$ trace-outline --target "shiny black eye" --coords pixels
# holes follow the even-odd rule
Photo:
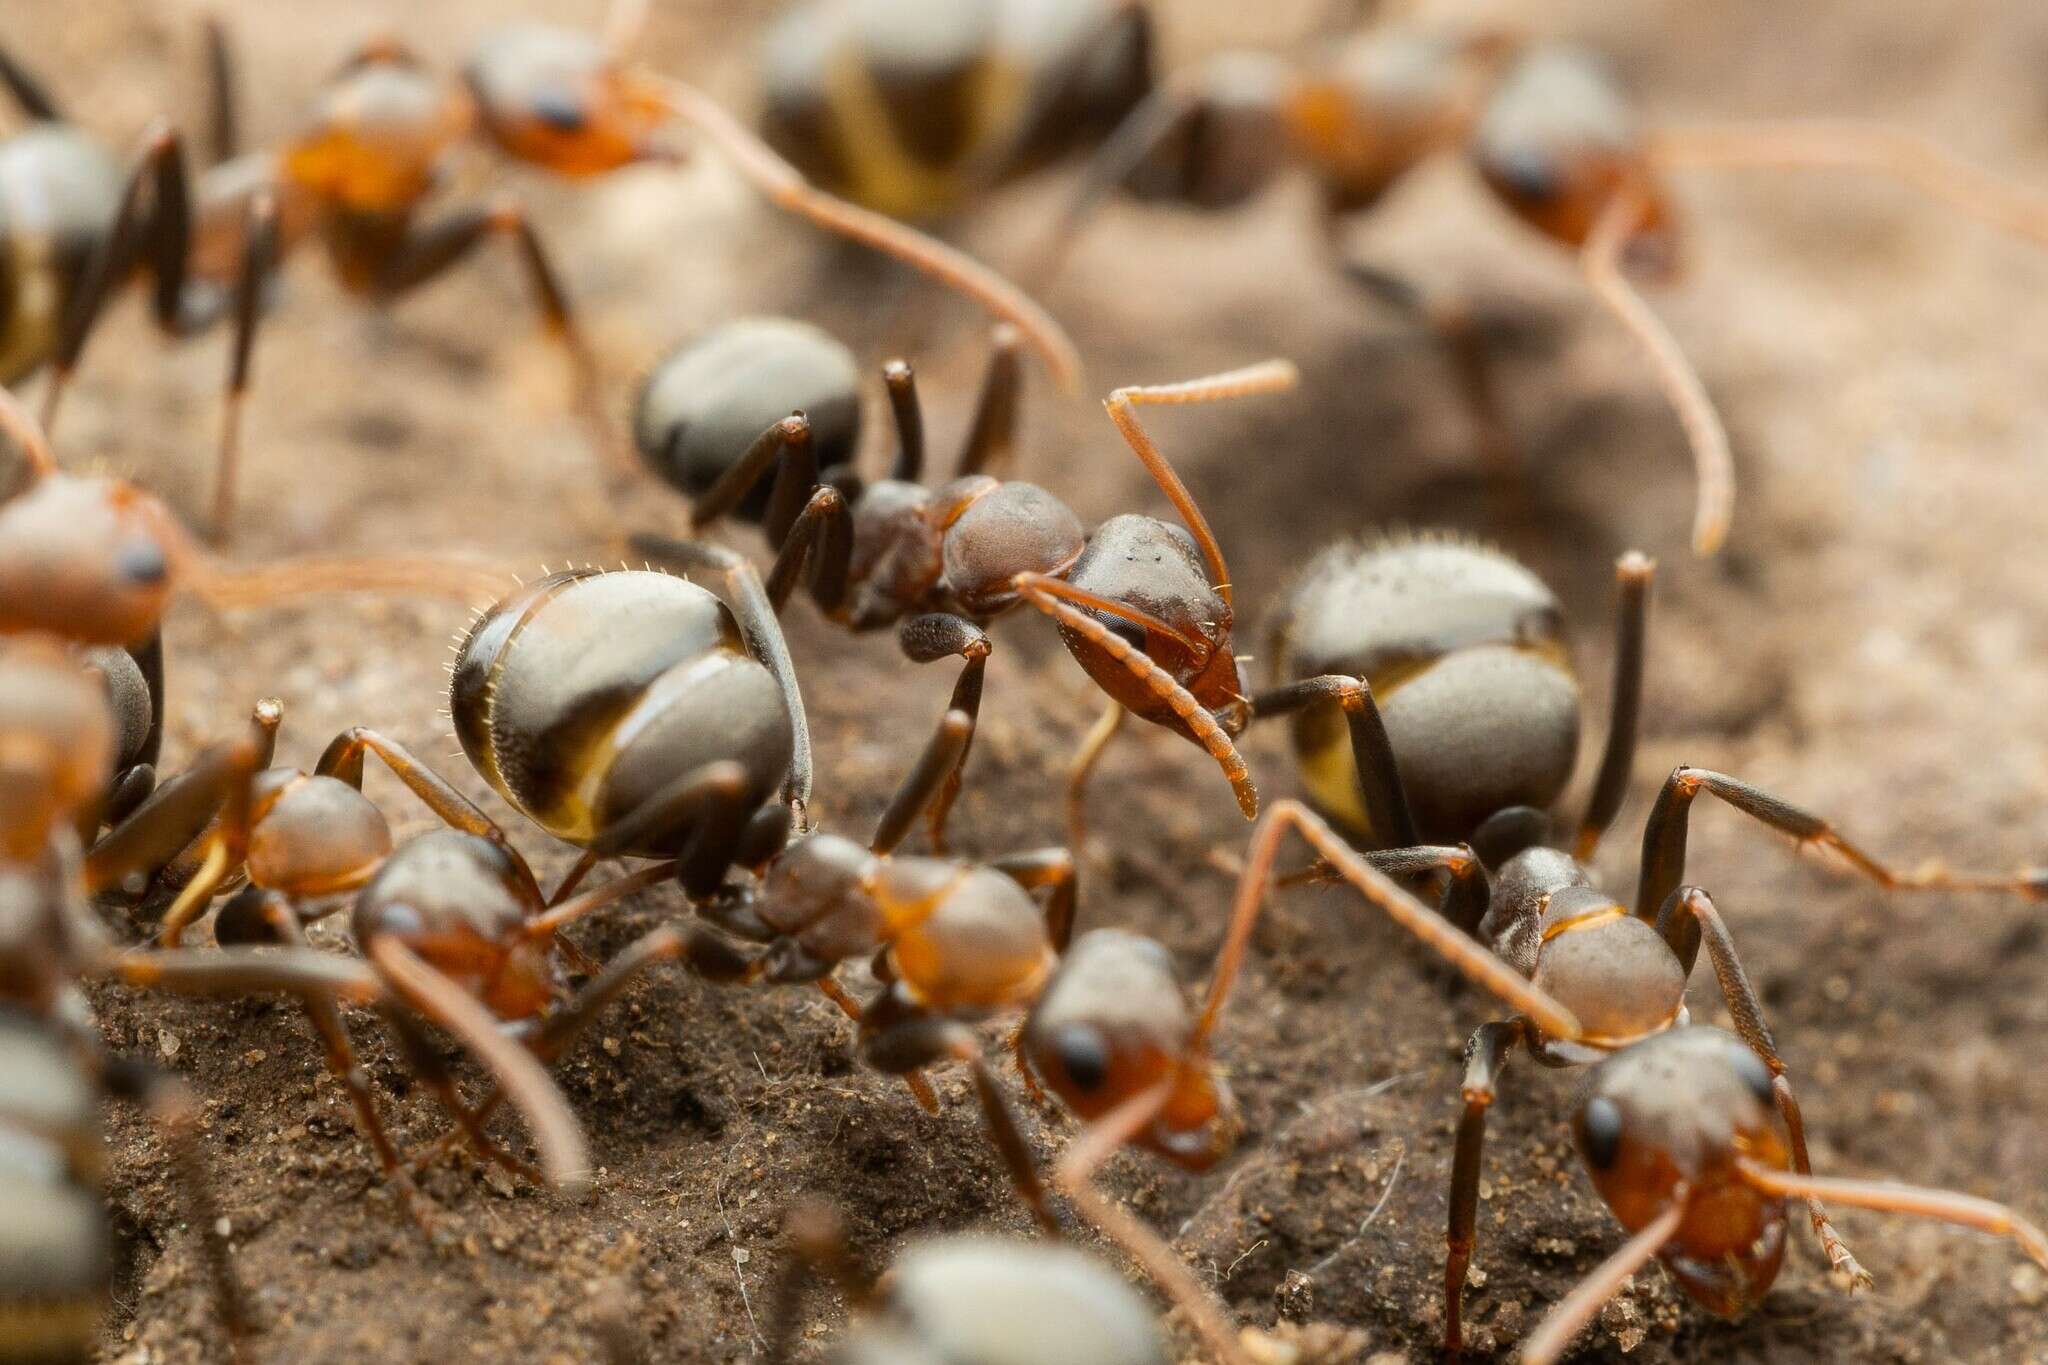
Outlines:
[[[555,131],[567,134],[573,134],[583,131],[586,125],[587,115],[582,103],[575,95],[562,91],[544,91],[532,98],[531,109],[534,117]]]
[[[1147,633],[1143,626],[1123,618],[1100,613],[1093,613],[1094,617],[1110,632],[1142,654],[1146,649]]]
[[[163,581],[168,571],[167,560],[161,547],[152,540],[136,540],[125,544],[117,554],[116,569],[123,579],[139,586],[155,585]]]
[[[1596,1170],[1610,1169],[1618,1157],[1623,1130],[1623,1117],[1619,1106],[1613,1101],[1604,1097],[1593,1097],[1582,1109],[1578,1126],[1581,1149],[1589,1165]]]
[[[1746,1047],[1731,1049],[1731,1065],[1745,1085],[1762,1104],[1770,1104],[1774,1100],[1773,1076],[1767,1065],[1757,1054]]]
[[[1504,187],[1517,198],[1525,202],[1539,204],[1555,199],[1562,191],[1563,176],[1554,160],[1536,151],[1523,149],[1510,152],[1494,162],[1492,169],[1495,176]]]
[[[1061,1030],[1054,1041],[1054,1051],[1066,1075],[1080,1091],[1094,1091],[1107,1080],[1110,1059],[1107,1045],[1099,1031],[1086,1025],[1069,1025]]]

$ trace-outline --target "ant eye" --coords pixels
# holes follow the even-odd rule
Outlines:
[[[162,548],[152,540],[136,540],[125,545],[119,552],[116,559],[116,568],[122,578],[140,587],[162,583],[168,572],[168,564]]]
[[[1537,152],[1525,149],[1511,152],[1497,161],[1493,168],[1495,176],[1518,198],[1528,203],[1544,203],[1556,198],[1561,192],[1562,176],[1554,160]]]
[[[1606,1097],[1595,1097],[1588,1101],[1581,1112],[1578,1128],[1582,1151],[1590,1166],[1599,1170],[1611,1169],[1618,1156],[1623,1129],[1623,1117],[1619,1106]]]
[[[555,131],[573,135],[584,130],[586,123],[586,112],[580,100],[572,94],[559,91],[541,92],[533,98],[531,109],[534,117]]]
[[[1739,1047],[1731,1051],[1731,1064],[1745,1085],[1760,1102],[1768,1105],[1774,1101],[1774,1078],[1767,1064],[1754,1052],[1747,1047]]]
[[[1107,1080],[1110,1060],[1107,1045],[1098,1030],[1085,1025],[1070,1025],[1062,1029],[1054,1041],[1054,1052],[1068,1078],[1082,1091],[1094,1091]]]
[[[1141,653],[1145,652],[1147,633],[1143,626],[1121,617],[1098,614],[1096,618],[1114,635],[1121,639],[1135,650]]]

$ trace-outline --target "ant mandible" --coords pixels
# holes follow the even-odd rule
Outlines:
[[[1479,329],[1469,310],[1345,253],[1345,227],[1371,210],[1419,164],[1449,149],[1462,152],[1491,193],[1523,224],[1578,255],[1590,290],[1643,348],[1691,446],[1698,488],[1691,544],[1700,556],[1719,552],[1733,516],[1734,474],[1727,433],[1708,394],[1673,337],[1628,281],[1625,265],[1665,278],[1678,271],[1678,216],[1663,184],[1667,172],[1690,165],[1846,168],[1889,175],[2003,231],[2048,244],[2048,203],[1948,154],[1916,134],[1843,120],[1686,129],[1644,129],[1632,99],[1598,55],[1566,44],[1530,42],[1497,32],[1460,33],[1401,23],[1367,26],[1305,56],[1229,52],[1193,72],[1163,80],[1101,147],[1029,277],[1043,289],[1089,215],[1113,188],[1208,209],[1244,203],[1289,168],[1304,170],[1320,190],[1322,238],[1336,267],[1356,286],[1436,333],[1477,424],[1482,454],[1505,470],[1513,466]]]
[[[1257,789],[1231,740],[1251,718],[1231,644],[1232,587],[1223,553],[1197,505],[1137,417],[1140,405],[1196,403],[1286,390],[1295,383],[1295,368],[1279,359],[1176,384],[1118,388],[1104,403],[1115,427],[1183,519],[1180,526],[1135,513],[1113,517],[1089,536],[1072,509],[1038,485],[988,475],[987,462],[1010,449],[1015,380],[1006,340],[999,335],[981,408],[954,479],[934,489],[923,486],[923,423],[912,370],[900,360],[884,367],[901,445],[889,477],[866,485],[847,467],[818,473],[809,420],[800,412],[769,427],[692,508],[692,528],[699,531],[738,505],[779,460],[781,469],[764,518],[780,547],[767,581],[770,600],[779,610],[807,571],[814,600],[827,617],[859,632],[897,625],[899,645],[914,662],[963,658],[949,707],[976,719],[991,642],[983,626],[1022,603],[1054,617],[1066,647],[1113,703],[1200,745],[1221,766],[1247,819],[1257,814]],[[931,808],[931,833],[939,848],[959,779],[956,771]],[[643,533],[630,539],[633,552],[661,562],[676,542]]]
[[[548,333],[563,345],[574,366],[580,404],[608,454],[595,368],[554,265],[518,201],[508,196],[422,224],[420,214],[457,148],[478,135],[513,159],[573,178],[680,157],[658,135],[670,121],[686,124],[725,152],[742,177],[779,208],[907,262],[1017,326],[1066,388],[1079,376],[1078,356],[1056,323],[1016,288],[959,251],[893,221],[820,192],[699,90],[628,64],[624,56],[644,7],[626,0],[615,11],[608,38],[538,25],[509,28],[482,40],[459,80],[439,73],[396,39],[374,39],[352,55],[318,97],[301,129],[275,149],[228,160],[189,189],[180,137],[164,127],[150,131],[113,214],[88,225],[92,264],[62,289],[63,309],[54,337],[24,367],[48,359],[54,371],[43,418],[48,426],[108,295],[147,265],[161,324],[179,334],[201,329],[222,315],[220,288],[233,279],[236,332],[209,527],[224,536],[232,515],[242,406],[266,277],[297,244],[315,236],[325,243],[343,287],[382,306],[429,282],[496,236],[513,241]],[[53,174],[83,156],[68,145],[50,150]]]

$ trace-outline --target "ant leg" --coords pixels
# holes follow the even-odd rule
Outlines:
[[[577,405],[601,458],[615,472],[632,473],[632,460],[614,437],[604,408],[597,366],[552,261],[519,201],[507,195],[488,205],[457,210],[436,223],[413,229],[380,268],[375,288],[385,299],[395,299],[429,282],[460,262],[488,238],[505,235],[513,240],[547,335],[562,347],[571,366]]]
[[[1029,891],[1050,888],[1044,909],[1048,936],[1055,953],[1063,955],[1071,939],[1078,894],[1078,878],[1074,857],[1067,848],[1049,847],[1004,855],[991,860],[989,866],[1007,876]]]
[[[1259,799],[1245,762],[1214,715],[1158,664],[1094,618],[1061,599],[1074,593],[1063,581],[1032,573],[1017,574],[1012,583],[1021,599],[1054,618],[1069,631],[1084,638],[1123,665],[1174,712],[1188,735],[1216,761],[1233,789],[1242,813],[1248,820],[1256,817]]]
[[[769,1326],[764,1355],[768,1365],[787,1365],[791,1354],[803,1300],[812,1280],[821,1272],[840,1289],[849,1312],[869,1308],[876,1294],[859,1273],[848,1252],[843,1222],[836,1210],[820,1202],[806,1202],[791,1208],[784,1218],[784,1231],[793,1251],[777,1280],[769,1314]]]
[[[457,1037],[486,1068],[526,1118],[549,1183],[559,1189],[580,1190],[589,1182],[590,1165],[585,1137],[564,1096],[532,1053],[504,1033],[498,1021],[482,1004],[395,937],[383,933],[361,947],[397,997]],[[457,1119],[469,1126],[474,1120],[457,1104]]]
[[[998,317],[1015,325],[1047,364],[1061,390],[1072,392],[1082,371],[1077,350],[1055,321],[1021,290],[969,256],[900,223],[820,191],[709,96],[679,81],[661,80],[658,85],[668,110],[721,148],[742,178],[778,207],[836,233],[890,255],[968,297]]]
[[[182,1187],[188,1220],[198,1232],[201,1256],[215,1308],[229,1341],[231,1359],[243,1359],[243,1344],[253,1325],[246,1292],[235,1270],[228,1237],[219,1227],[225,1221],[201,1145],[200,1101],[183,1080],[138,1063],[112,1061],[105,1070],[109,1089],[138,1103],[165,1137],[177,1183]]]
[[[1618,594],[1615,633],[1615,660],[1607,738],[1595,784],[1573,845],[1573,856],[1582,862],[1591,860],[1603,832],[1611,823],[1625,796],[1638,739],[1649,593],[1656,562],[1633,549],[1622,555],[1615,565]]]
[[[1762,1001],[1741,964],[1728,928],[1707,893],[1695,887],[1682,887],[1659,910],[1658,929],[1670,941],[1673,921],[1681,917],[1695,924],[1704,937],[1714,973],[1739,1036],[1770,1070],[1775,1103],[1785,1124],[1797,1172],[1810,1175],[1812,1171],[1799,1104],[1763,1012]],[[1818,1198],[1806,1197],[1811,1223],[1833,1269],[1848,1277],[1853,1288],[1869,1288],[1874,1280],[1847,1249]]]
[[[733,611],[750,652],[769,672],[779,686],[793,729],[793,751],[784,794],[799,814],[810,805],[813,779],[812,754],[807,718],[793,664],[774,609],[752,564],[726,547],[641,532],[629,538],[634,552],[686,571],[717,573],[725,585],[724,599]]]
[[[1354,850],[1312,810],[1296,801],[1286,799],[1277,804],[1254,832],[1239,889],[1239,897],[1259,895],[1271,874],[1282,837],[1292,826],[1339,876],[1469,979],[1491,993],[1551,1036],[1573,1039],[1583,1036],[1583,1030],[1569,1010],[1484,946],[1403,889]]]
[[[865,1012],[861,1006],[834,977],[828,974],[816,982],[818,989],[858,1026]],[[935,1091],[919,1070],[903,1072],[902,1078],[918,1104],[925,1112],[936,1115],[941,1112],[941,1105]]]
[[[955,472],[955,477],[1000,471],[1009,465],[1015,450],[1022,379],[1019,351],[1020,339],[1015,327],[1004,324],[993,328],[989,361],[968,433]]]
[[[138,765],[155,765],[159,762],[166,716],[164,652],[161,629],[151,634],[144,643],[126,649],[142,674],[151,708],[151,726],[135,759]]]
[[[217,456],[215,484],[209,531],[215,543],[224,543],[229,535],[240,455],[242,410],[248,386],[255,338],[262,314],[262,289],[275,266],[279,247],[276,201],[269,193],[253,197],[247,209],[242,256],[234,298],[234,333]]]
[[[673,925],[663,925],[639,937],[612,957],[597,976],[584,985],[570,1001],[545,1019],[538,1032],[528,1040],[528,1048],[546,1062],[559,1058],[632,980],[653,965],[687,955],[690,933]],[[690,926],[699,935],[707,932],[699,927]]]
[[[2009,1207],[1995,1202],[1954,1192],[1885,1181],[1874,1181],[1787,1172],[1738,1157],[1736,1171],[1744,1182],[1765,1193],[1785,1197],[1825,1198],[1839,1205],[1932,1218],[2014,1240],[2032,1260],[2048,1268],[2048,1233]]]
[[[929,613],[906,619],[898,629],[898,642],[904,654],[914,662],[925,663],[956,655],[965,661],[955,683],[946,715],[964,714],[968,729],[957,759],[927,809],[928,832],[935,853],[946,851],[945,826],[962,787],[965,765],[970,754],[983,692],[986,662],[993,644],[982,627],[963,617],[947,613]]]
[[[242,995],[274,991],[295,994],[315,993],[359,1003],[375,1002],[385,994],[374,972],[357,960],[315,950],[258,950],[231,948],[203,950],[154,950],[130,952],[88,968],[85,973],[145,989],[166,989],[189,994]]]
[[[1645,211],[1645,201],[1636,190],[1623,190],[1603,211],[1582,248],[1581,267],[1592,293],[1641,346],[1684,431],[1693,456],[1697,485],[1692,547],[1696,555],[1709,558],[1720,550],[1731,523],[1735,491],[1735,472],[1727,431],[1702,381],[1667,328],[1628,282],[1620,266],[1621,255]]]
[[[1677,1231],[1684,1218],[1688,1192],[1683,1181],[1678,1183],[1668,1196],[1672,1202],[1589,1275],[1537,1325],[1524,1342],[1518,1359],[1524,1365],[1552,1365],[1572,1340],[1635,1273],[1644,1267]]]
[[[1446,1242],[1444,1351],[1450,1355],[1462,1350],[1462,1306],[1465,1283],[1475,1244],[1481,1166],[1487,1113],[1495,1098],[1498,1078],[1513,1047],[1526,1038],[1526,1024],[1520,1019],[1485,1023],[1473,1033],[1465,1048],[1465,1074],[1462,1086],[1463,1111],[1458,1124],[1453,1161]]]
[[[1300,377],[1293,363],[1276,358],[1242,368],[1172,384],[1122,387],[1112,391],[1104,403],[1111,419],[1136,456],[1178,512],[1197,543],[1210,570],[1213,586],[1227,605],[1231,602],[1231,580],[1223,554],[1201,511],[1167,459],[1140,423],[1134,409],[1141,404],[1181,405],[1285,391],[1296,387]]]
[[[800,411],[773,424],[756,437],[738,461],[720,475],[703,494],[693,501],[690,511],[690,530],[697,535],[729,513],[745,499],[771,467],[776,469],[775,502],[783,496],[782,482],[794,470],[808,470],[809,478],[803,482],[800,496],[808,496],[810,487],[818,481],[811,425]],[[770,543],[781,544],[789,531],[787,520],[769,534]]]
[[[1123,1248],[1180,1309],[1221,1365],[1252,1365],[1225,1308],[1196,1279],[1166,1241],[1093,1185],[1092,1174],[1152,1121],[1171,1094],[1170,1078],[1125,1100],[1077,1136],[1055,1168],[1054,1180],[1090,1224]]]
[[[1363,807],[1369,829],[1392,847],[1411,847],[1421,843],[1399,770],[1397,759],[1370,688],[1364,679],[1339,675],[1322,675],[1262,691],[1250,699],[1250,719],[1255,720],[1294,712],[1333,699],[1345,714]]]
[[[356,726],[342,732],[331,741],[316,763],[315,774],[335,778],[361,791],[366,753],[375,753],[395,776],[449,827],[503,844],[508,841],[501,827],[402,744],[368,727]]]
[[[236,64],[224,22],[215,13],[202,17],[201,26],[208,93],[208,151],[211,165],[219,165],[238,156],[240,144]]]
[[[941,718],[939,726],[915,764],[890,799],[869,845],[872,852],[883,855],[893,852],[907,834],[916,817],[929,804],[956,771],[973,732],[974,718],[963,710],[949,709]]]
[[[476,1156],[505,1170],[515,1178],[538,1186],[550,1183],[539,1169],[511,1154],[487,1134],[486,1111],[481,1106],[473,1109],[464,1104],[452,1075],[417,1023],[400,1010],[386,1009],[386,1021],[416,1081],[428,1091],[455,1123],[458,1132]]]
[[[716,760],[685,773],[590,841],[590,851],[609,856],[623,854],[644,840],[669,837],[673,831],[688,831],[673,865],[686,894],[697,900],[713,895],[725,878],[737,839],[753,811],[745,805],[747,778],[744,767],[731,760]]]
[[[13,58],[4,48],[0,46],[0,82],[30,120],[44,122],[62,122],[65,118],[60,108],[43,84]]]
[[[826,617],[834,616],[844,604],[848,584],[853,541],[852,524],[844,496],[836,487],[816,487],[782,539],[766,585],[768,600],[779,615],[808,565],[812,600]]]
[[[863,1057],[877,1070],[900,1075],[941,1061],[956,1060],[968,1065],[990,1136],[1009,1172],[1020,1197],[1048,1237],[1060,1236],[1059,1224],[1050,1207],[1030,1149],[992,1073],[980,1055],[979,1040],[970,1029],[949,1020],[914,1017],[885,1025],[862,1040]],[[864,1032],[875,1017],[872,1007],[864,1023]]]
[[[1078,857],[1085,852],[1087,845],[1086,796],[1088,786],[1102,757],[1121,729],[1128,712],[1121,703],[1111,700],[1084,738],[1070,763],[1065,792],[1065,809],[1070,847]]]
[[[1635,914],[1650,922],[1684,877],[1689,815],[1694,797],[1703,790],[1768,827],[1791,836],[1801,845],[1818,845],[1839,854],[1855,872],[1892,891],[1938,890],[2011,893],[2033,900],[2048,900],[2048,868],[2026,868],[2011,876],[1951,873],[1936,862],[1914,872],[1897,872],[1839,834],[1829,821],[1750,784],[1708,769],[1680,766],[1665,781],[1646,823]],[[1672,944],[1688,972],[1698,955],[1699,932],[1696,924],[1681,920]]]
[[[899,445],[890,476],[893,481],[918,484],[922,477],[926,448],[923,409],[917,390],[914,369],[907,360],[896,358],[884,362],[882,374]],[[962,468],[956,474],[972,472]]]
[[[580,918],[638,891],[675,876],[679,864],[674,859],[641,867],[570,899],[559,901],[544,912],[529,919],[521,928],[526,937],[537,941],[549,939]],[[558,940],[556,945],[566,949],[570,947],[566,940]]]
[[[1469,303],[1461,299],[1434,297],[1403,277],[1346,255],[1335,241],[1335,218],[1329,229],[1331,261],[1338,271],[1352,286],[1427,332],[1433,339],[1453,377],[1472,426],[1481,466],[1487,473],[1501,479],[1516,478],[1523,472],[1521,455],[1505,421],[1494,366],[1487,353],[1485,337]]]
[[[210,747],[185,771],[159,785],[146,800],[95,844],[84,862],[83,878],[88,892],[110,887],[133,875],[160,870],[202,835],[217,816],[228,814],[212,842],[225,845],[224,864],[213,869],[213,884],[192,894],[201,908],[219,881],[239,865],[247,836],[249,780],[271,758],[282,707],[269,699],[254,710],[251,736]]]

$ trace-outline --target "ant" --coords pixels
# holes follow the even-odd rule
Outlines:
[[[294,247],[312,237],[324,242],[343,287],[382,307],[438,277],[493,237],[513,242],[548,334],[563,346],[574,368],[579,403],[607,452],[595,366],[553,262],[520,203],[509,195],[423,223],[419,217],[459,147],[480,137],[511,159],[573,178],[648,162],[675,163],[680,155],[657,137],[665,124],[679,120],[719,147],[743,177],[777,207],[907,262],[1016,325],[1067,387],[1079,373],[1077,354],[1056,323],[1012,285],[962,253],[882,216],[824,195],[694,87],[631,66],[623,57],[644,6],[626,2],[615,11],[609,39],[537,24],[506,29],[482,40],[460,79],[441,73],[396,39],[374,39],[354,53],[317,96],[301,129],[276,148],[231,159],[190,188],[180,136],[162,126],[150,132],[109,222],[93,224],[91,264],[65,293],[61,320],[45,355],[54,370],[43,419],[48,426],[108,295],[147,265],[160,324],[178,336],[202,329],[223,314],[218,283],[234,277],[235,341],[208,527],[217,539],[228,533],[239,455],[239,418],[259,317],[262,282]],[[68,168],[83,152],[52,150],[51,173]]]
[[[1200,510],[1136,415],[1139,405],[1195,403],[1282,391],[1295,384],[1295,368],[1279,359],[1177,384],[1116,388],[1104,404],[1118,431],[1180,515],[1182,526],[1134,513],[1113,517],[1089,536],[1074,512],[1043,487],[985,472],[1012,444],[1016,381],[1007,338],[998,337],[981,403],[955,478],[933,489],[923,485],[923,421],[912,369],[899,359],[883,367],[901,445],[888,478],[867,484],[845,465],[819,476],[809,420],[800,412],[771,425],[692,507],[692,531],[700,531],[742,502],[778,460],[781,466],[763,520],[779,547],[766,587],[778,611],[807,571],[812,598],[827,618],[860,632],[896,625],[902,652],[920,664],[956,655],[964,661],[948,707],[977,718],[990,642],[985,625],[1023,603],[1054,617],[1068,650],[1109,698],[1117,719],[1127,709],[1198,744],[1220,765],[1247,819],[1257,814],[1257,791],[1232,739],[1251,719],[1231,645],[1232,585],[1224,555]],[[930,829],[937,848],[960,781],[956,770],[930,809]],[[661,562],[673,542],[643,533],[629,539],[635,553]]]
[[[1446,1344],[1460,1344],[1460,1295],[1473,1244],[1484,1120],[1500,1069],[1518,1043],[1545,1066],[1585,1065],[1687,1022],[1683,993],[1703,942],[1743,1039],[1766,1064],[1800,1179],[1810,1176],[1799,1106],[1730,936],[1706,893],[1683,885],[1690,806],[1705,791],[1770,828],[1835,852],[1854,870],[1887,889],[1990,891],[2048,900],[2048,869],[2027,869],[2012,877],[1953,874],[1937,866],[1909,873],[1896,871],[1838,833],[1831,823],[1749,783],[1702,768],[1681,766],[1665,781],[1646,824],[1634,909],[1596,889],[1589,862],[1626,789],[1635,747],[1651,562],[1632,551],[1617,562],[1621,601],[1615,701],[1596,790],[1569,852],[1548,846],[1549,820],[1541,809],[1568,779],[1578,717],[1558,638],[1555,602],[1534,578],[1502,555],[1462,543],[1424,540],[1325,555],[1323,570],[1307,577],[1278,633],[1302,649],[1304,670],[1347,659],[1383,684],[1364,688],[1367,707],[1389,698],[1383,729],[1398,741],[1376,755],[1353,748],[1354,776],[1311,734],[1303,750],[1313,790],[1337,812],[1368,813],[1350,824],[1387,846],[1361,856],[1307,807],[1291,806],[1289,818],[1321,855],[1317,875],[1349,872],[1361,859],[1396,876],[1444,876],[1443,911],[1564,1011],[1530,1012],[1479,1028],[1469,1044],[1448,1229]],[[1832,1264],[1855,1278],[1863,1274],[1815,1200],[1809,1212]],[[1283,829],[1277,815],[1266,840],[1255,837],[1245,876],[1268,874]],[[1428,846],[1428,836],[1471,842]],[[1419,779],[1407,781],[1409,754]]]
[[[1841,121],[1694,129],[1644,129],[1633,100],[1598,55],[1566,44],[1529,42],[1497,32],[1455,33],[1409,24],[1364,27],[1307,56],[1229,52],[1185,76],[1164,79],[1101,146],[1035,268],[1025,273],[1043,288],[1077,236],[1083,221],[1113,188],[1202,208],[1229,208],[1246,201],[1291,167],[1306,172],[1320,192],[1321,237],[1334,265],[1354,286],[1436,334],[1478,428],[1482,456],[1506,474],[1514,466],[1479,328],[1469,309],[1346,254],[1345,228],[1373,209],[1417,166],[1446,150],[1459,150],[1494,197],[1525,226],[1578,255],[1590,291],[1640,345],[1687,435],[1698,485],[1691,546],[1702,557],[1719,552],[1733,518],[1734,474],[1727,433],[1707,392],[1674,338],[1630,284],[1625,267],[1665,280],[1678,270],[1678,215],[1662,183],[1667,172],[1689,165],[1845,168],[1885,174],[2012,234],[2048,243],[2048,203],[1953,157],[1914,133]]]
[[[912,220],[940,217],[981,192],[1094,145],[1110,134],[1156,84],[1152,58],[1155,39],[1149,13],[1142,6],[1110,0],[983,0],[951,6],[943,15],[897,0],[809,0],[785,8],[761,42],[762,137],[818,185],[877,211]]]

